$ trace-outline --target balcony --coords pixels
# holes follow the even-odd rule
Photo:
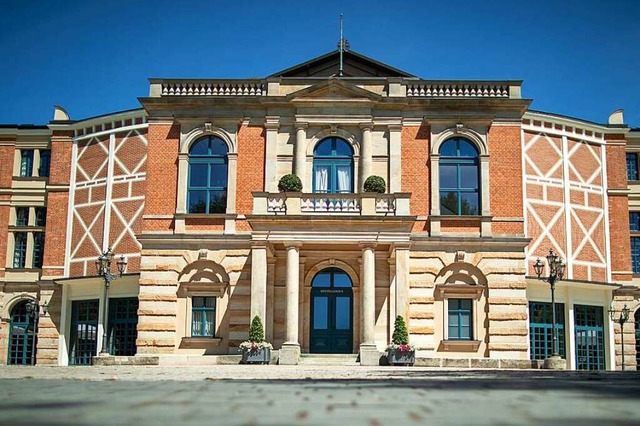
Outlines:
[[[410,216],[409,205],[410,193],[379,194],[371,193],[297,193],[293,192],[279,193],[253,192],[253,215],[296,216],[302,215],[331,216]]]

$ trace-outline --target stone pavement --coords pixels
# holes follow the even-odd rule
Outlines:
[[[552,372],[529,370],[438,370],[423,368],[304,366],[272,366],[218,365],[194,367],[0,367],[0,425],[148,425],[180,424],[185,425],[368,425],[475,424],[527,424],[640,425],[640,375],[635,372]]]

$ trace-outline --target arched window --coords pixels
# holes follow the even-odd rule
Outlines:
[[[353,150],[349,143],[340,138],[334,137],[329,137],[319,142],[316,146],[314,151],[313,174],[313,184],[314,192],[319,193],[348,193],[353,192]]]
[[[474,144],[464,138],[458,137],[445,141],[440,148],[439,175],[440,215],[480,215],[479,178],[479,153]]]
[[[188,193],[187,201],[188,207],[188,213],[222,213],[226,211],[227,190],[228,148],[225,142],[217,136],[206,136],[195,141],[189,152]]]

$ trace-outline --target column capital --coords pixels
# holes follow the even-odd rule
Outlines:
[[[284,241],[283,243],[285,247],[287,250],[294,249],[298,249],[304,244],[300,241]]]
[[[374,250],[377,245],[377,242],[376,242],[370,241],[372,242],[361,242],[359,243],[359,247],[363,250],[370,249]]]
[[[265,119],[265,123],[264,125],[267,130],[276,130],[279,128],[280,124],[280,117],[278,116],[266,116]]]
[[[362,131],[372,131],[374,126],[373,123],[369,122],[370,123],[360,123],[359,127],[360,127]]]
[[[296,121],[294,124],[295,129],[298,130],[305,129],[309,127],[309,126],[308,122]]]

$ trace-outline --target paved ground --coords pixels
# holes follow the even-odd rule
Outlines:
[[[198,367],[0,367],[0,425],[161,425],[166,424],[195,425],[348,425],[495,424],[640,425],[640,373],[597,373],[485,370],[437,370],[422,368],[307,366],[303,367],[234,365]]]

